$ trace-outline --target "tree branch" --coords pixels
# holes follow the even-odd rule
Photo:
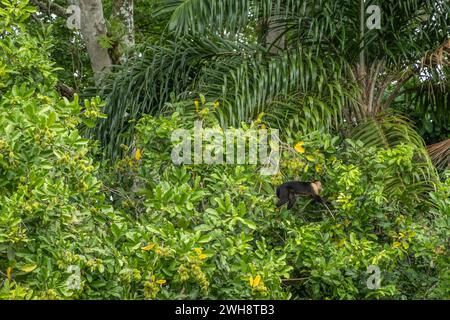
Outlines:
[[[405,76],[400,79],[396,86],[394,90],[389,96],[384,104],[382,109],[385,109],[390,106],[391,103],[396,99],[399,94],[400,90],[406,82],[410,79],[415,75],[416,75],[415,71],[412,70],[405,75]]]
[[[30,0],[30,4],[31,3],[39,7],[39,8],[42,12],[46,12],[48,14],[54,14],[58,16],[63,17],[68,15],[65,8],[59,5],[52,2],[47,4],[45,2],[37,0]]]
[[[426,65],[426,62],[429,61],[429,66],[432,67],[437,64],[444,64],[444,53],[450,52],[450,40],[446,40],[445,42],[432,52],[426,52],[420,61],[421,61],[421,66]],[[400,90],[406,82],[414,76],[418,74],[422,67],[417,68],[411,67],[407,73],[400,78],[393,92],[389,96],[386,101],[383,105],[383,109],[389,107],[391,103],[395,100],[395,98],[399,96]]]

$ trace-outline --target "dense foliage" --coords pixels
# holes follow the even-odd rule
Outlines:
[[[172,144],[171,135],[175,129],[191,129],[194,120],[203,120],[204,125],[223,131],[221,119],[216,115],[224,105],[215,99],[206,102],[203,95],[200,100],[165,101],[164,115],[144,115],[136,124],[132,143],[122,146],[125,156],[113,162],[102,160],[102,150],[95,141],[83,137],[82,133],[96,125],[105,103],[98,97],[81,101],[76,95],[72,102],[60,97],[55,88],[59,70],[49,58],[53,41],[48,30],[32,37],[22,23],[34,9],[24,6],[18,10],[4,1],[0,10],[0,148],[0,299],[180,299],[184,298],[223,299],[381,299],[450,299],[450,173],[447,169],[439,177],[423,149],[423,142],[407,124],[395,118],[396,129],[389,131],[391,135],[401,134],[410,138],[382,147],[371,141],[369,124],[350,139],[317,125],[287,128],[282,135],[280,173],[273,176],[260,175],[258,165],[174,165],[171,159]],[[291,178],[306,181],[321,179],[328,207],[301,197],[292,210],[275,208],[275,186]],[[256,120],[236,124],[237,128],[254,129],[272,125],[271,114],[260,113]],[[380,268],[381,283],[379,289],[368,286],[370,265]]]
[[[317,133],[304,137],[300,149],[285,148],[281,172],[278,176],[266,177],[258,175],[256,166],[198,166],[178,167],[171,164],[170,155],[171,148],[170,135],[173,129],[182,127],[186,120],[177,113],[168,118],[145,117],[138,125],[138,150],[143,150],[141,160],[132,159],[124,160],[117,169],[134,175],[139,180],[127,178],[113,183],[115,190],[121,190],[118,203],[122,210],[131,210],[153,235],[147,238],[148,260],[155,264],[160,277],[168,280],[168,284],[161,289],[161,297],[176,298],[196,298],[203,297],[226,298],[375,298],[386,297],[401,298],[448,297],[448,275],[449,180],[444,184],[435,181],[439,188],[428,195],[414,187],[415,173],[418,167],[413,159],[414,149],[404,144],[392,149],[365,148],[363,144]],[[302,199],[293,211],[274,209],[274,188],[287,176],[296,176],[303,180],[320,177],[326,187],[325,197],[333,204],[334,220],[322,206]],[[372,264],[382,269],[383,286],[375,291],[366,289],[367,267]],[[138,183],[140,191],[132,198],[125,198]],[[401,175],[401,183],[392,185],[388,182]],[[138,236],[128,246],[138,245]],[[261,279],[258,286],[253,283],[256,277]]]
[[[254,120],[262,111],[268,115],[267,121],[282,131],[287,127],[306,133],[320,126],[325,131],[339,130],[351,139],[361,127],[366,127],[366,121],[374,122],[369,137],[359,137],[367,144],[373,136],[381,135],[377,146],[392,146],[411,137],[410,130],[407,135],[398,129],[395,135],[398,112],[406,113],[427,143],[441,141],[449,136],[449,101],[450,5],[449,1],[427,0],[342,1],[328,0],[218,0],[154,0],[152,8],[152,20],[164,25],[158,42],[153,37],[136,45],[136,50],[140,53],[119,68],[98,90],[107,103],[105,111],[109,118],[101,122],[95,136],[103,143],[107,156],[117,156],[121,151],[118,147],[120,143],[130,144],[132,137],[128,133],[133,124],[129,120],[136,120],[143,113],[158,114],[165,109],[165,104],[171,97],[196,98],[200,92],[210,99],[220,99],[223,105],[217,115],[223,124],[238,126],[242,122]],[[377,5],[381,13],[380,29],[366,29],[366,21],[371,15],[366,13],[371,5]],[[392,121],[393,110],[397,118]]]

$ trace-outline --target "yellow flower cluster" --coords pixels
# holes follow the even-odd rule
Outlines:
[[[249,280],[249,284],[253,291],[257,292],[264,295],[267,294],[268,290],[266,286],[264,284],[262,280],[262,278],[259,274],[254,277],[252,276],[250,276]]]
[[[294,148],[297,152],[302,154],[305,153],[305,148],[303,147],[304,143],[304,141],[300,141],[295,144]]]
[[[260,284],[261,280],[261,276],[259,275],[258,275],[254,278],[251,276],[250,275],[249,282],[251,287],[254,288],[255,288]]]
[[[203,260],[207,258],[207,255],[203,253],[202,252],[202,248],[195,248],[193,249],[197,254],[198,259]]]
[[[194,101],[195,108],[197,113],[199,112],[199,102],[197,99],[195,100]]]
[[[155,243],[151,243],[145,246],[141,247],[141,250],[145,251],[149,251],[153,249],[154,248],[156,244]]]
[[[141,150],[142,149],[137,148],[139,149],[136,149],[134,157],[136,161],[139,161],[140,160],[142,155]]]

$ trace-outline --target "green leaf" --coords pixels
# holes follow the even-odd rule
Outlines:
[[[210,234],[206,234],[206,235],[201,236],[198,240],[197,242],[203,244],[203,243],[207,243],[211,241],[213,238]]]
[[[35,264],[27,264],[23,266],[19,269],[22,271],[27,273],[31,272],[37,268],[37,265]]]

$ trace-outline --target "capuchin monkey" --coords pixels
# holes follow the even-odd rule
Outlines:
[[[286,203],[288,203],[287,209],[291,209],[294,205],[296,200],[296,195],[308,195],[312,197],[316,201],[325,204],[324,199],[319,195],[322,190],[321,181],[314,180],[313,182],[309,182],[291,181],[284,183],[276,188],[276,194],[279,199],[278,203],[276,205],[277,208],[281,206]]]

